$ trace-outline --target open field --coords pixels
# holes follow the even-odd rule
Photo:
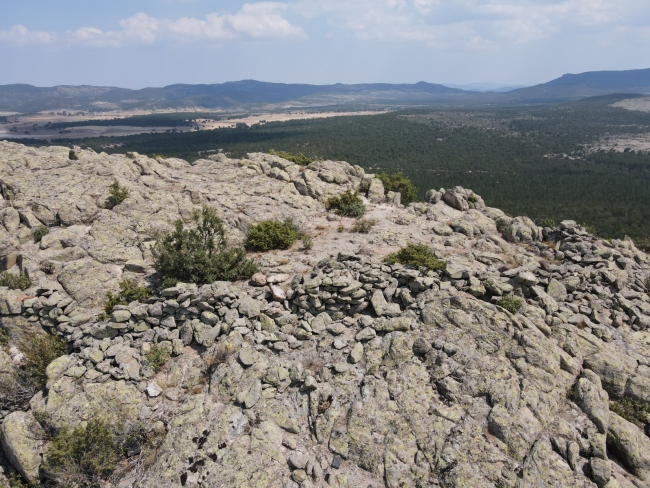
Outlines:
[[[185,132],[233,127],[237,124],[249,125],[271,122],[283,122],[293,120],[306,120],[344,116],[374,115],[382,112],[357,111],[351,112],[310,112],[300,111],[248,114],[209,112],[185,112],[181,111],[161,112],[143,111],[116,111],[97,113],[76,113],[62,116],[62,112],[50,112],[26,115],[6,114],[7,123],[0,124],[0,138],[25,139],[49,139],[62,137],[79,139],[104,136],[109,137],[126,136],[147,133]],[[156,119],[156,124],[146,125],[147,118]],[[169,125],[163,125],[167,118]],[[109,126],[105,121],[112,121]],[[101,125],[96,124],[101,121]]]

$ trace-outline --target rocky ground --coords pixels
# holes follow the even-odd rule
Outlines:
[[[16,345],[27,332],[42,329],[64,335],[70,352],[47,367],[47,387],[31,399],[28,410],[2,411],[3,472],[19,471],[26,481],[38,482],[48,445],[34,418],[45,414],[55,426],[78,425],[100,411],[127,427],[142,423],[165,439],[146,464],[135,452],[106,486],[302,487],[565,486],[643,487],[650,483],[650,442],[643,421],[629,422],[609,409],[612,402],[650,403],[650,300],[646,290],[650,261],[629,239],[606,241],[594,237],[570,220],[543,230],[525,217],[511,218],[462,187],[429,191],[425,202],[401,206],[399,194],[386,194],[379,180],[344,162],[318,162],[304,168],[274,156],[254,153],[239,161],[217,155],[192,165],[178,159],[152,159],[138,154],[112,155],[55,147],[37,149],[0,141],[0,265],[11,273],[26,272],[35,284],[24,292],[0,287],[0,327],[9,333],[8,344],[0,349],[0,372],[19,368],[23,357]],[[313,238],[314,248],[305,251],[300,243],[288,250],[256,255],[263,271],[248,282],[218,282],[201,286],[183,284],[163,289],[151,265],[152,236],[179,218],[190,223],[192,211],[204,205],[214,206],[226,221],[232,242],[242,241],[250,224],[266,219],[290,217]],[[327,212],[323,200],[366,182],[368,215],[379,222],[367,235],[350,232],[353,221]],[[428,244],[448,266],[440,272],[385,264],[382,257],[410,242]],[[116,307],[110,318],[99,319],[107,293],[128,277],[158,288],[152,299]],[[153,347],[168,351],[172,357],[158,373],[143,359]],[[130,193],[124,202],[110,209],[108,187],[116,178]],[[515,315],[498,305],[500,297],[513,294],[522,298],[523,306]],[[31,233],[44,224],[50,231],[36,244]]]

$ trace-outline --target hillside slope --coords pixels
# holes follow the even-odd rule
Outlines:
[[[650,403],[650,298],[647,293],[650,258],[627,240],[601,241],[570,220],[555,228],[540,228],[525,217],[511,218],[462,187],[429,191],[425,202],[401,206],[399,195],[385,192],[379,180],[346,162],[323,161],[300,167],[279,157],[255,152],[237,161],[218,154],[190,165],[181,159],[154,159],[134,153],[115,155],[60,147],[32,148],[0,141],[0,262],[13,274],[24,271],[34,283],[23,291],[0,287],[0,326],[8,341],[0,350],[0,369],[10,376],[25,364],[26,336],[44,331],[65,337],[69,351],[47,367],[47,385],[20,408],[10,406],[15,399],[1,394],[3,473],[16,469],[26,481],[76,475],[74,462],[58,472],[42,462],[69,426],[82,429],[100,415],[117,434],[131,440],[112,473],[103,473],[107,486],[351,487],[581,486],[634,487],[650,482],[650,439],[644,434],[648,417],[634,414],[626,405],[636,405],[642,413]],[[164,289],[152,267],[151,248],[156,231],[171,229],[174,219],[190,224],[192,212],[207,204],[224,218],[231,241],[240,242],[253,222],[291,217],[314,240],[311,250],[297,244],[286,250],[253,255],[262,270],[249,281],[182,284]],[[377,221],[368,234],[351,232],[354,220],[326,211],[326,198],[363,188],[368,217]],[[383,262],[383,257],[410,243],[425,243],[447,265],[438,271]],[[116,307],[109,317],[100,316],[107,294],[127,277],[153,288],[153,296]],[[116,178],[129,192],[128,198],[112,207],[107,189]],[[152,366],[151,350],[168,354],[158,370]],[[521,299],[520,310],[507,307],[504,295]],[[50,231],[38,240],[32,233],[43,225]],[[137,442],[154,438],[155,447]]]

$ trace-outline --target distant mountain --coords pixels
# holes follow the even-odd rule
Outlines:
[[[75,86],[38,87],[22,84],[0,86],[0,111],[28,113],[51,110],[94,111],[141,109],[147,110],[174,109],[241,109],[254,111],[271,109],[332,108],[352,109],[442,105],[455,106],[545,104],[616,93],[650,93],[650,69],[643,70],[590,72],[579,74],[568,74],[544,84],[522,88],[490,83],[450,86],[421,82],[413,84],[346,84],[323,85],[270,83],[251,80],[199,85],[177,84],[159,88],[147,88],[136,90],[112,87]]]
[[[0,86],[0,111],[33,112],[48,110],[79,110],[83,111],[121,109],[174,109],[202,107],[211,109],[274,104],[286,102],[297,102],[297,106],[328,105],[339,103],[400,103],[407,104],[439,101],[464,95],[470,93],[441,85],[422,82],[414,84],[365,84],[347,85],[341,84],[327,85],[287,84],[261,82],[252,80],[245,80],[220,84],[202,85],[177,84],[159,88],[146,88],[137,90],[109,87],[77,86],[60,86],[43,88],[20,84]]]
[[[579,85],[596,89],[620,91],[621,90],[635,90],[640,89],[647,90],[650,85],[650,69],[636,69],[638,70],[616,71],[604,71],[588,72],[577,74],[566,74],[545,84],[548,86],[572,86]]]
[[[617,93],[650,94],[650,69],[642,69],[640,70],[587,72],[579,74],[567,74],[546,83],[508,92],[501,97],[502,102],[517,103],[543,103],[569,101],[589,97]]]

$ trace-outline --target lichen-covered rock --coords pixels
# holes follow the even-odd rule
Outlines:
[[[43,449],[45,434],[30,412],[17,411],[10,414],[3,420],[1,435],[2,446],[5,456],[28,483],[37,483],[39,476],[39,469],[41,462],[41,454]]]

